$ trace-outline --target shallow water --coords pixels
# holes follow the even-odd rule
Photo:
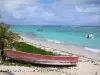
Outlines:
[[[11,30],[20,33],[18,34],[25,36],[23,35],[30,37],[30,38],[34,37],[39,39],[44,40],[51,42],[58,43],[64,43],[72,45],[76,45],[79,46],[84,47],[84,48],[89,50],[98,52],[99,49],[100,51],[100,27],[79,27],[63,26],[13,26],[9,29]],[[87,33],[88,34],[92,34],[95,36],[92,38],[86,38]],[[38,29],[42,29],[41,31],[37,31]]]

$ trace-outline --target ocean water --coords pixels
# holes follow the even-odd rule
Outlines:
[[[71,45],[79,46],[84,48],[88,50],[90,50],[96,52],[100,52],[100,27],[83,27],[75,26],[77,27],[73,26],[13,26],[9,29],[11,30],[19,33],[19,34],[24,36],[24,35],[32,38],[33,37],[37,38],[38,39],[45,40],[50,42],[59,43],[63,43]],[[88,34],[92,34],[94,35],[93,38],[86,38],[87,33]],[[42,29],[39,31],[37,30]]]

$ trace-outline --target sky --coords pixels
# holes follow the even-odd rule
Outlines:
[[[2,15],[2,18],[0,18],[0,22],[3,22],[15,25],[95,25],[93,26],[99,25],[100,27],[100,0],[0,0],[0,15]]]

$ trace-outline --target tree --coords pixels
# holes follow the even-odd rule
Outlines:
[[[2,60],[5,60],[5,56],[6,58],[4,50],[5,48],[9,48],[12,49],[14,45],[14,41],[15,42],[20,38],[19,34],[18,34],[14,32],[9,30],[10,26],[9,25],[5,25],[1,23],[0,24],[0,47]]]

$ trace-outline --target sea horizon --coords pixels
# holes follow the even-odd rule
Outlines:
[[[34,25],[30,24],[26,25],[17,25],[13,24],[15,25],[11,24],[11,26],[41,26],[54,27],[60,26],[63,27],[61,26],[72,27],[72,26],[75,27],[73,26],[78,27],[100,27],[100,25]]]

